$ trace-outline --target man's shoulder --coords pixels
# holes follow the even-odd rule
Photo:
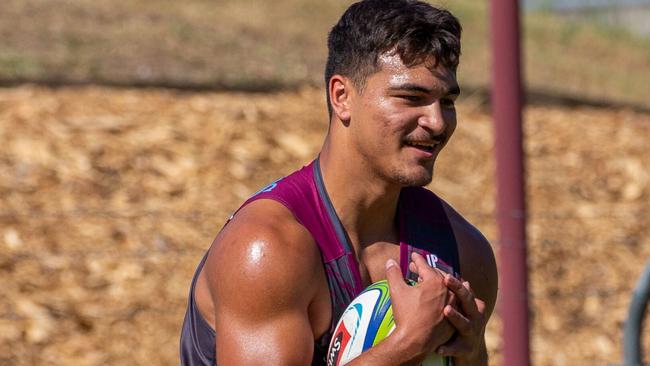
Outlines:
[[[447,201],[440,199],[442,205],[456,236],[463,242],[467,242],[473,246],[486,247],[490,247],[489,243],[479,229],[468,220],[457,210],[449,203]]]
[[[257,199],[244,206],[230,221],[219,234],[212,246],[211,250],[219,250],[228,248],[237,251],[246,250],[247,247],[256,243],[264,242],[267,250],[278,251],[289,257],[295,254],[300,255],[311,248],[317,249],[314,239],[307,229],[297,220],[292,211],[281,202],[271,199]],[[229,243],[237,242],[236,247],[230,248]]]
[[[208,276],[218,281],[226,276],[239,279],[240,285],[272,292],[283,293],[293,289],[302,290],[315,275],[316,269],[320,268],[320,254],[311,235],[303,226],[299,224],[288,209],[277,201],[261,199],[250,203],[241,209],[219,234],[210,248],[207,265]],[[264,287],[258,287],[259,283],[264,283]]]
[[[302,317],[320,289],[318,279],[323,276],[317,271],[322,269],[318,252],[309,233],[293,218],[290,211],[277,201],[261,199],[244,206],[218,235],[210,249],[204,269],[208,294],[211,298],[215,315],[215,325],[218,334],[234,324],[244,329],[249,329],[270,324],[281,326],[286,325],[287,316],[308,325],[309,318]]]
[[[402,192],[409,197],[411,209],[426,208],[428,212],[433,212],[429,209],[433,206],[438,206],[449,221],[456,236],[460,236],[460,240],[469,242],[474,245],[485,246],[489,247],[489,243],[480,231],[461,214],[449,203],[432,191],[424,187],[407,187]]]
[[[469,282],[476,295],[487,303],[488,309],[488,314],[491,314],[495,303],[498,286],[498,276],[497,272],[496,261],[492,247],[489,242],[481,232],[455,209],[449,203],[442,201],[458,244],[459,258],[461,265],[462,277]]]
[[[314,162],[314,161],[292,172],[287,175],[277,179],[259,190],[250,197],[247,202],[254,200],[260,197],[296,195],[300,196],[305,194],[311,187]]]
[[[492,248],[489,242],[479,229],[470,222],[450,204],[444,200],[440,199],[444,210],[448,218],[453,231],[458,243],[459,251],[462,261],[468,257],[489,261],[491,262],[494,256]]]
[[[411,208],[429,213],[440,210],[441,214],[445,216],[449,223],[458,244],[459,253],[462,261],[463,251],[469,251],[473,253],[472,256],[487,257],[493,256],[491,245],[479,229],[471,223],[449,203],[433,192],[423,187],[410,187],[404,191],[410,198],[410,202]],[[432,210],[431,207],[438,207]]]

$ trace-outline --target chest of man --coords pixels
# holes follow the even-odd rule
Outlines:
[[[377,242],[358,251],[357,256],[360,277],[364,288],[378,281],[386,278],[385,271],[386,262],[390,259],[392,259],[399,263],[400,261],[400,247],[398,244],[386,242]]]
[[[381,241],[368,245],[354,253],[357,260],[359,274],[362,286],[364,288],[380,280],[386,279],[385,269],[386,263],[390,258],[400,263],[400,244]],[[319,281],[317,294],[312,304],[310,311],[310,318],[316,339],[327,332],[332,324],[339,320],[332,318],[337,315],[332,313],[332,295],[327,280],[323,276],[323,281]]]

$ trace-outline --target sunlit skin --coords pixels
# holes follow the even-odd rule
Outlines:
[[[434,163],[439,153],[453,133],[456,123],[455,101],[459,93],[454,71],[441,65],[433,69],[433,59],[409,69],[405,66],[398,55],[384,55],[379,58],[381,70],[370,77],[362,91],[352,88],[351,93],[354,100],[351,105],[349,125],[352,141],[351,147],[355,147],[358,153],[379,178],[387,182],[402,186],[422,186],[428,184],[432,178]],[[406,142],[417,142],[435,144],[433,150],[428,152],[406,145]]]
[[[379,70],[368,76],[362,89],[358,89],[350,79],[341,75],[333,75],[328,86],[333,111],[328,133],[320,153],[320,161],[326,190],[345,229],[358,262],[362,283],[366,285],[388,278],[397,328],[389,337],[354,360],[348,365],[418,365],[427,353],[438,351],[453,358],[456,366],[487,365],[483,333],[485,321],[492,311],[496,298],[496,264],[489,244],[479,232],[450,206],[443,205],[457,242],[464,283],[442,275],[428,265],[423,257],[415,255],[410,269],[422,278],[416,287],[407,286],[397,265],[400,255],[395,215],[400,190],[405,186],[422,186],[431,182],[436,158],[451,136],[456,126],[455,98],[460,94],[454,71],[442,66],[434,67],[433,59],[408,68],[397,55],[385,54],[380,57]],[[272,200],[257,200],[244,207],[217,236],[197,281],[195,296],[198,308],[205,319],[216,331],[217,365],[307,365],[311,363],[315,341],[328,331],[332,323],[331,299],[319,249],[311,235],[284,205]],[[459,300],[451,307],[452,297]]]
[[[360,246],[381,236],[390,238],[393,216],[385,212],[395,212],[399,191],[404,186],[422,186],[431,182],[435,160],[453,133],[456,126],[456,113],[454,103],[460,91],[453,70],[440,66],[433,68],[433,59],[413,67],[406,67],[398,55],[385,54],[380,57],[380,70],[368,77],[362,90],[358,90],[350,79],[336,74],[329,83],[333,111],[329,132],[320,155],[324,178],[337,212],[348,212],[357,217],[340,217],[354,242],[357,237]],[[409,145],[408,141],[433,145],[430,152]],[[363,190],[349,190],[350,185],[363,186]]]

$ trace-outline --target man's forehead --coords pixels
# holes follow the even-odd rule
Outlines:
[[[458,89],[455,71],[441,64],[435,65],[435,61],[433,57],[420,64],[410,67],[405,65],[398,54],[382,54],[379,58],[380,73],[382,70],[387,78],[389,88],[407,84],[432,84],[430,88]]]

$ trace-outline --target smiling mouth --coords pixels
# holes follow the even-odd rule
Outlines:
[[[426,152],[431,153],[432,153],[435,148],[440,144],[440,142],[428,141],[406,141],[405,144],[407,146],[413,147]]]

